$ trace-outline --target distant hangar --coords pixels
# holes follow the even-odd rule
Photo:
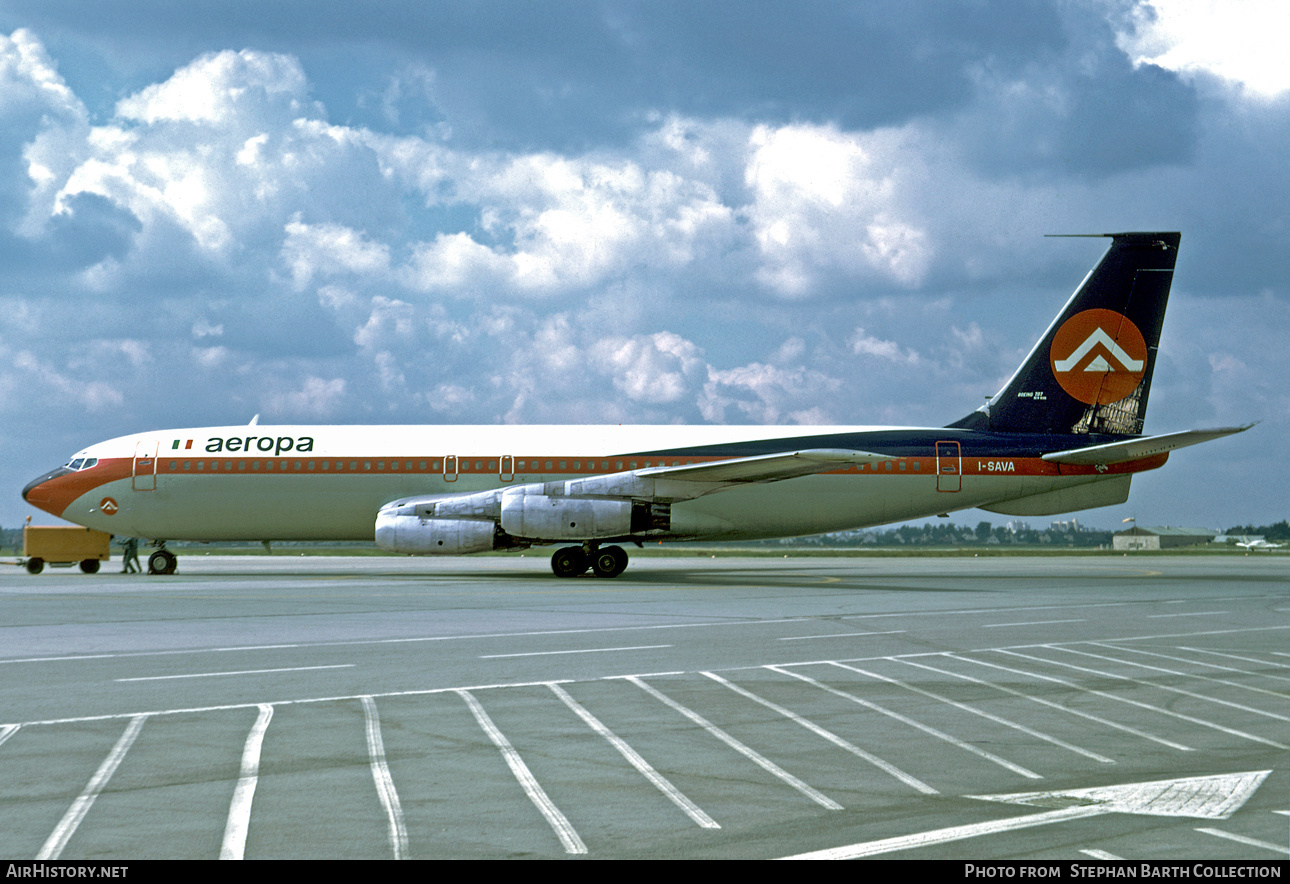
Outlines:
[[[1219,536],[1219,532],[1211,529],[1188,527],[1136,527],[1113,534],[1113,549],[1117,551],[1157,550],[1196,546],[1212,543]]]

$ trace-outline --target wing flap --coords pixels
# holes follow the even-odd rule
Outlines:
[[[769,482],[889,460],[891,456],[844,449],[808,449],[799,451],[778,453],[681,466],[655,467],[637,470],[635,474],[640,477],[673,479],[698,482],[727,483],[746,483]]]
[[[1107,465],[1137,460],[1245,431],[1254,424],[1248,424],[1243,426],[1193,430],[1127,440],[1112,443],[1043,454],[1042,460],[1058,463],[1077,465]]]

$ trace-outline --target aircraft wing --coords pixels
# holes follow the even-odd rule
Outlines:
[[[1133,439],[1111,443],[1049,453],[1042,456],[1044,461],[1077,465],[1106,465],[1136,460],[1245,431],[1254,424],[1248,424],[1243,426],[1193,430]]]
[[[699,482],[724,483],[755,483],[775,481],[845,468],[852,465],[861,465],[891,460],[891,456],[844,449],[808,449],[799,451],[760,455],[692,465],[652,467],[635,471],[638,477],[663,478]]]

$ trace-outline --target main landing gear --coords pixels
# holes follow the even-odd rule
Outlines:
[[[552,571],[559,577],[578,577],[589,569],[598,577],[612,578],[619,575],[626,569],[628,562],[628,555],[621,547],[615,546],[600,548],[594,544],[587,543],[580,547],[564,547],[553,553],[551,560]]]

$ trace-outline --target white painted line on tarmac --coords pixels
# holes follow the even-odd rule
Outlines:
[[[1087,622],[1086,619],[1067,619],[1065,620],[1053,620],[1037,621],[984,624],[979,628],[998,628],[1021,627],[1061,624],[1078,623]]]
[[[742,626],[758,626],[819,621],[817,617],[790,617],[758,620],[687,622],[629,626],[486,633],[474,633],[446,635],[416,636],[397,638],[345,640],[276,644],[177,649],[171,650],[46,656],[0,659],[0,665],[9,664],[49,662],[74,662],[94,660],[183,655],[188,656],[205,653],[222,653],[285,649],[333,648],[463,641],[642,631]]]
[[[380,726],[380,721],[375,702],[371,696],[362,696],[362,701],[365,717],[365,728],[372,774],[379,798],[386,813],[389,829],[389,838],[394,860],[407,858],[408,846],[408,836],[401,806],[387,763]]]
[[[796,860],[846,860],[935,845],[972,838],[1100,815],[1105,812],[1101,808],[1077,806],[1040,813],[936,830],[789,856],[781,859]]]
[[[1066,713],[1116,729],[1174,748],[1186,749],[1187,748],[1156,737],[1136,729],[1077,709],[1069,708],[1049,700],[1027,694],[1009,687],[955,672],[908,660],[892,657],[891,661],[901,663],[984,686]],[[1027,674],[1017,670],[1008,670],[1003,667],[995,667],[1021,675]],[[962,659],[950,654],[944,654],[951,659]]]
[[[864,637],[905,634],[908,630],[892,630],[890,631],[885,631],[833,634],[825,634],[801,636],[778,637],[778,641],[818,640],[825,639]]]
[[[848,666],[851,669],[873,678],[921,695],[1026,734],[1040,740],[1102,763],[1115,764],[1113,759],[1071,744],[1050,735],[1037,731],[1013,721],[966,704],[962,703],[900,680]]]
[[[1242,807],[1271,771],[1244,773],[1058,791],[966,796],[980,800],[1044,807],[1059,807],[1047,812],[946,828],[796,855],[785,859],[851,859],[940,844],[1111,813],[1210,819],[1225,819]]]
[[[1131,653],[1200,667],[1245,675],[1252,674],[1230,667],[1197,661],[1166,654],[1133,648],[1124,648],[1101,642],[1089,642],[1094,646],[1125,653]],[[1290,699],[1290,694],[1288,694],[1238,682],[1214,678],[1194,673],[1185,673],[1189,677],[1256,693],[1264,694],[1282,699]],[[1162,669],[1158,671],[1174,674],[1171,670]]]
[[[1280,845],[1207,827],[1197,827],[1196,831],[1242,844],[1275,852],[1279,854],[1286,854],[1288,849],[1286,845]]]
[[[704,828],[719,829],[720,825],[678,789],[664,776],[655,769],[624,740],[614,733],[559,685],[553,683],[548,685],[553,692],[592,729],[610,743],[629,763],[697,824]]]
[[[107,784],[137,737],[148,715],[136,715],[131,719],[124,732],[102,763],[81,794],[73,803],[48,838],[35,858],[39,860],[57,860],[72,836],[100,793]]]
[[[354,668],[357,664],[335,664],[329,665],[232,671],[223,671],[159,676],[120,678],[113,680],[120,683],[214,677],[265,674],[346,668]]]
[[[1063,647],[1058,650],[1107,662],[1144,669],[1157,673],[1216,683],[1228,687],[1237,687],[1235,683],[1199,675],[1114,657]],[[1166,685],[1148,682],[1126,676],[1114,676],[1139,684],[1151,684],[1161,689],[1191,697],[1195,699],[1290,723],[1290,717],[1183,689]]]
[[[1241,661],[1267,667],[1273,667],[1283,670],[1288,668],[1286,665],[1227,652],[1221,652],[1208,649],[1180,646],[1180,650],[1196,653],[1205,654]],[[1242,670],[1246,675],[1256,675],[1263,678],[1273,679],[1279,681],[1290,681],[1290,677],[1275,675],[1264,672],[1255,673]]]
[[[21,725],[14,724],[11,724],[0,727],[0,746],[10,738],[20,729]]]
[[[240,775],[231,802],[219,858],[223,860],[243,860],[251,809],[258,782],[258,774],[263,738],[273,714],[273,706],[262,703],[259,707],[258,716],[247,737],[242,754]]]
[[[1120,702],[1159,712],[1156,707],[1101,691],[1084,687],[1074,682],[1053,676],[1013,668],[950,653],[945,655],[949,658],[1033,679],[1059,684],[1072,690]],[[1180,751],[1194,751],[1192,747],[1150,734],[1132,727],[1107,720],[1094,718],[1108,725]],[[1081,714],[1077,710],[1061,708],[1065,711],[1075,714]],[[1036,702],[1047,702],[1036,698]]]
[[[639,678],[629,676],[627,680],[687,718],[727,745],[782,781],[813,800],[819,805],[831,810],[842,810],[842,806],[738,740],[697,713],[662,693]]]
[[[818,688],[894,719],[1002,767],[1029,779],[1043,779],[1040,775],[980,748],[950,735],[933,727],[882,706],[799,673],[776,667],[776,670],[813,685]],[[858,670],[844,664],[834,662],[830,665],[864,674],[862,670]]]
[[[1145,615],[1145,619],[1162,619],[1184,617],[1225,615],[1230,614],[1230,611],[1201,611],[1197,612],[1188,612],[1178,613]]]
[[[1261,737],[1168,709],[1108,693],[1097,691],[1090,692],[1171,717],[1222,732],[1227,734],[1284,750],[1290,750],[1290,747]],[[1013,651],[1002,650],[998,652],[1040,663],[1071,669],[1103,677],[1140,684],[1150,688],[1166,689],[1167,686],[1128,678],[1056,661],[1046,659]]]
[[[662,645],[634,646],[582,649],[575,649],[548,651],[515,653],[484,655],[480,655],[478,659],[499,659],[523,657],[551,656],[645,650],[673,648],[675,646],[668,644]]]
[[[763,698],[711,672],[705,671],[703,675],[714,680],[735,692],[764,706],[784,716],[841,748],[853,754],[924,794],[940,794],[939,791],[892,764],[864,750],[808,719],[788,709]],[[773,667],[766,667],[774,671],[778,671]]]
[[[1123,861],[1123,857],[1105,851],[1094,849],[1080,849],[1079,852],[1095,859],[1107,861]]]
[[[468,705],[477,722],[498,749],[530,800],[544,817],[568,854],[586,854],[588,849],[572,825],[545,792],[512,745],[496,726],[478,701],[469,691],[458,689],[454,690]]]

